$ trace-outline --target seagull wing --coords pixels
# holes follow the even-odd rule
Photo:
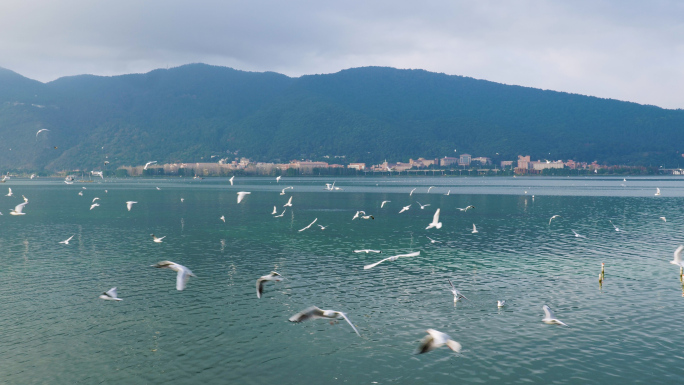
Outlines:
[[[681,245],[675,250],[674,255],[674,260],[671,262],[674,264],[682,266],[682,252],[684,249],[684,245]]]
[[[370,269],[394,257],[389,257],[377,262],[372,264],[366,265],[364,267],[365,270]]]
[[[177,279],[176,286],[177,290],[181,291],[184,290],[191,275],[194,276],[194,274],[187,268],[183,266],[179,265],[176,265],[179,267],[177,275]]]
[[[296,314],[289,318],[289,322],[302,322],[310,319],[319,318],[323,316],[323,311],[319,308],[315,306],[312,306]]]
[[[346,320],[356,333],[359,337],[360,335],[360,334],[356,328],[349,319],[346,315],[345,313],[341,312],[337,312],[340,316]]]
[[[112,288],[106,292],[104,294],[112,298],[117,298],[117,288],[115,287],[113,288]]]
[[[28,202],[23,202],[15,207],[14,210],[17,213],[22,213],[24,207],[27,203]]]
[[[543,310],[545,314],[545,319],[554,319],[554,315],[550,308],[546,305],[544,305],[543,308]]]
[[[431,223],[435,224],[439,223],[440,209],[437,209],[433,217],[433,222]]]
[[[265,280],[263,278],[259,278],[256,282],[256,288],[257,296],[260,300],[263,290],[263,285]]]
[[[424,337],[421,341],[417,351],[416,350],[416,354],[421,354],[426,353],[434,349],[435,347],[434,341],[434,337],[432,335],[428,334],[428,335]]]

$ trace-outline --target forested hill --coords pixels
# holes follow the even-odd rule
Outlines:
[[[502,160],[514,160],[521,154],[543,159],[567,159],[614,164],[677,166],[684,148],[684,110],[669,110],[631,103],[552,91],[546,91],[424,71],[374,67],[351,69],[332,74],[303,76],[296,79],[272,72],[256,73],[200,64],[193,64],[171,69],[111,77],[82,75],[41,83],[0,68],[0,171],[13,169],[36,170],[86,169],[99,168],[107,156],[111,166],[141,164],[154,159],[160,163],[208,161],[213,158],[243,156],[265,162],[307,158],[315,160],[344,155],[347,162],[406,161],[410,158],[452,156],[460,152]],[[35,136],[40,128],[49,129]]]

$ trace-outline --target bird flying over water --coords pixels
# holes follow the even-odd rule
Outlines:
[[[301,232],[310,228],[317,220],[317,218],[315,218],[310,224],[303,228],[297,231]]]
[[[9,197],[13,196],[13,193],[11,188],[8,188],[9,192],[8,190],[8,194],[4,195]]]
[[[234,174],[229,180],[230,184],[233,185],[234,179]]]
[[[370,269],[386,261],[396,261],[398,258],[403,257],[410,257],[419,256],[421,251],[417,251],[412,253],[406,254],[397,255],[386,258],[378,262],[364,266],[364,270]]]
[[[473,222],[473,228],[471,232],[472,233],[474,234],[480,232],[477,229],[475,224]]]
[[[413,192],[417,189],[415,188],[410,191],[410,196],[412,196]]]
[[[565,326],[569,326],[568,325],[555,318],[554,314],[551,310],[547,305],[543,305],[543,310],[545,314],[545,316],[542,320],[542,322],[549,324],[556,324]]]
[[[38,130],[36,133],[36,139],[38,135],[38,134],[44,131],[51,131],[48,129],[43,129],[45,128]]]
[[[574,233],[575,237],[580,238],[587,238],[584,236],[579,234],[575,231],[574,230],[570,230]]]
[[[426,236],[431,242],[432,244],[437,243],[442,243],[439,241],[437,241],[431,238]]]
[[[293,189],[293,187],[291,186],[289,186],[283,189],[282,190],[280,194],[281,195],[285,195],[285,190],[289,189]]]
[[[276,218],[283,217],[286,211],[286,209],[284,209],[282,213],[279,215],[275,215],[274,218]]]
[[[226,220],[225,222],[225,217],[223,214],[219,219],[223,221],[225,224]]]
[[[661,194],[661,192],[659,188],[656,188],[657,191],[656,192],[654,195],[656,196],[660,196]]]
[[[296,314],[289,318],[289,322],[300,322],[312,319],[326,318],[329,319],[345,319],[355,332],[356,334],[360,336],[359,332],[349,319],[345,313],[339,311],[329,310],[322,310],[316,306],[312,306]]]
[[[381,253],[383,252],[379,250],[367,249],[362,249],[358,250],[354,250],[354,253],[367,253],[365,254],[372,253]]]
[[[470,205],[465,208],[456,208],[459,210],[465,212],[467,212],[468,209],[474,209],[475,207],[471,205]]]
[[[400,211],[399,213],[402,213],[408,210],[409,210],[411,205],[407,205],[409,206],[404,206]]]
[[[90,210],[92,210],[96,207],[97,207],[101,206],[97,203],[93,203],[90,207]]]
[[[10,215],[25,215],[25,213],[23,213],[23,209],[27,203],[28,202],[23,202],[15,207],[14,209],[10,211]]]
[[[549,227],[553,219],[558,218],[556,217],[560,217],[560,215],[554,215],[550,218],[549,223]]]
[[[438,208],[435,213],[432,221],[426,228],[427,229],[435,228],[439,229],[442,227],[442,223],[440,222],[439,221],[440,209]]]
[[[392,201],[382,201],[381,206],[382,209],[386,203],[390,203]]]
[[[278,214],[277,213],[277,209],[275,205],[274,204],[273,210],[271,214],[272,215]]]
[[[361,214],[365,215],[366,214],[365,211],[357,211],[353,217],[352,220],[354,220],[358,218]]]
[[[617,226],[613,224],[611,220],[609,220],[609,221],[614,228],[616,232],[620,232],[621,231]]]
[[[461,344],[453,340],[452,340],[450,336],[446,334],[433,329],[428,329],[425,331],[429,334],[422,339],[418,348],[415,354],[423,354],[440,347],[446,344],[451,350],[455,352],[459,352],[462,348]]]
[[[664,220],[662,221],[667,222],[666,217],[662,216],[664,217],[659,217],[659,219]]]
[[[265,282],[270,281],[278,282],[283,280],[282,276],[278,273],[274,271],[270,273],[270,274],[262,276],[256,280],[256,289],[257,297],[260,299],[263,292],[263,286]]]
[[[435,187],[436,186],[430,186],[427,191],[427,193],[429,193],[431,189]]]
[[[505,306],[506,302],[505,300],[498,300],[497,302],[497,306],[500,308]]]
[[[153,234],[151,234],[152,237],[154,242],[157,243],[162,243],[162,241],[166,236],[161,237],[157,237]]]
[[[115,287],[103,293],[98,297],[101,299],[107,300],[122,301],[122,299],[118,298],[117,293],[117,288]]]
[[[237,202],[238,204],[243,200],[245,196],[251,194],[251,192],[246,192],[242,191],[244,192],[238,192],[237,195]]]
[[[290,196],[289,200],[288,201],[285,205],[282,206],[284,207],[292,207],[292,202],[293,196]]]
[[[448,281],[450,285],[450,290],[454,297],[454,303],[455,303],[462,298],[467,300],[467,299],[463,294],[458,291],[450,280],[449,278]]]
[[[58,242],[61,244],[66,244],[68,245],[70,240],[75,236],[73,234],[72,236],[65,240]]]
[[[430,204],[427,204],[423,205],[419,203],[421,202],[416,202],[420,207],[420,209],[424,209],[426,207],[430,206]]]
[[[182,265],[169,261],[162,261],[150,266],[157,268],[168,268],[172,270],[177,272],[176,289],[180,291],[184,290],[186,286],[190,276],[195,276],[190,269]]]

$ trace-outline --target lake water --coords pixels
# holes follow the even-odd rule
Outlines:
[[[324,191],[325,178],[255,178],[237,177],[232,187],[226,179],[119,179],[67,185],[60,180],[12,178],[0,188],[12,187],[14,197],[0,196],[0,364],[0,384],[194,384],[198,383],[283,384],[407,384],[502,383],[564,384],[681,383],[684,376],[683,290],[678,268],[669,263],[677,246],[683,243],[684,180],[677,178],[451,178],[337,178],[338,191]],[[358,337],[345,321],[314,320],[296,324],[287,319],[311,305],[345,312],[362,334]],[[419,356],[414,353],[429,327],[447,333],[464,347],[459,354],[444,347]],[[189,267],[195,274],[184,291],[175,291],[175,272],[149,266],[166,259]],[[256,299],[255,279],[275,270],[286,280],[266,283],[263,299]],[[397,254],[421,251],[420,257],[401,258],[364,271],[363,266]],[[544,303],[569,327],[541,323]],[[9,216],[9,209],[22,201],[21,194],[30,199],[23,216]],[[98,300],[100,293],[117,286],[121,302]],[[455,304],[446,279],[450,279],[468,299]],[[437,208],[441,208],[442,229],[425,229]],[[276,204],[279,214],[290,195],[294,203],[280,219],[270,215]],[[374,216],[374,220],[351,220],[357,209]],[[353,249],[382,249],[382,254],[354,254]],[[251,191],[241,204],[236,204],[237,191]],[[598,287],[601,262],[605,262],[605,282]],[[152,242],[151,234],[165,237],[162,244]],[[317,218],[316,224],[302,232],[297,231]],[[497,300],[507,300],[505,308],[497,309]],[[137,201],[129,213],[124,202]],[[101,206],[89,210],[95,196]],[[69,245],[57,243],[74,234]],[[399,210],[410,203],[411,209],[399,215]],[[474,222],[480,233],[470,233]],[[457,210],[474,204],[467,212]]]

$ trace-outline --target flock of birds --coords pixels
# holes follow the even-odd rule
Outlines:
[[[295,314],[288,319],[292,322],[299,322],[318,319],[345,320],[357,335],[362,336],[345,312],[334,310],[323,310],[315,306],[311,306]],[[460,352],[461,344],[453,340],[448,334],[432,329],[427,329],[427,335],[421,341],[415,354],[422,354],[445,345],[455,352]],[[176,290],[181,291],[186,288],[190,277],[195,276],[191,270],[185,266],[171,261],[160,261],[150,267],[172,270],[176,272]],[[278,272],[274,271],[266,275],[259,277],[256,281],[256,298],[261,299],[264,293],[264,285],[269,282],[281,282],[284,278]],[[364,266],[364,270],[371,269],[383,263],[396,261],[400,258],[406,258],[420,256],[420,250],[410,253],[395,255]],[[541,321],[545,323],[565,326],[569,326],[556,318],[548,305],[542,305],[544,316]],[[684,261],[681,256],[684,251],[684,245],[677,247],[674,253],[674,259],[670,263],[680,267],[680,280],[684,280]],[[113,287],[100,295],[100,299],[112,301],[123,301],[117,294],[117,288]],[[443,228],[440,219],[440,209],[437,207],[431,222],[427,225],[426,230]],[[29,201],[23,194],[23,202],[16,205],[10,214],[15,216],[26,215],[24,210]],[[466,298],[449,279],[448,287],[452,294],[454,303]],[[293,198],[291,195],[288,201],[283,205],[284,209],[279,215],[275,205],[271,214],[274,218],[283,217],[288,207],[293,207]],[[357,211],[351,220],[361,219],[372,220],[376,218],[363,211]],[[241,203],[252,192],[240,191],[237,195],[237,204]],[[353,250],[356,253],[379,254],[383,251],[370,249]],[[601,262],[601,270],[599,274],[599,285],[603,285],[605,264]],[[329,191],[337,191],[342,189],[333,184],[326,184],[325,189]],[[138,202],[134,201],[125,202],[127,211],[131,211]],[[90,211],[99,206],[97,202],[101,198],[95,197],[90,204]],[[154,243],[162,243],[165,236],[160,237],[150,234]],[[297,232],[308,230],[318,221],[316,217],[312,222]],[[458,208],[462,213],[476,208],[471,204],[463,208]],[[400,209],[399,214],[406,212],[411,208],[412,203]],[[500,308],[506,306],[506,300],[498,300],[496,305]],[[66,245],[73,239],[73,235],[58,243]],[[289,186],[282,189],[280,195],[285,195],[287,190],[291,190],[295,187]],[[553,215],[549,220],[549,226],[561,215]],[[416,202],[421,210],[431,205]],[[587,238],[573,230],[571,230],[576,238]],[[6,196],[11,198],[15,195],[10,187]],[[381,201],[380,208],[383,209],[390,200]],[[473,223],[472,234],[478,233],[477,226]],[[432,244],[441,242],[426,236]],[[622,231],[610,220],[611,224],[617,232]],[[87,188],[83,186],[78,195],[83,196],[83,190]],[[409,192],[409,196],[413,196],[416,187]],[[321,230],[325,230],[327,226],[318,224]],[[661,192],[659,187],[654,195],[659,196]],[[231,177],[229,181],[233,185],[235,177]],[[225,223],[225,215],[218,218]],[[152,164],[157,162],[147,162],[145,168]],[[276,183],[280,183],[281,177],[277,176]],[[427,190],[428,194],[434,186],[430,186]],[[660,217],[661,220],[666,221],[666,217]],[[185,200],[181,197],[181,203]]]

